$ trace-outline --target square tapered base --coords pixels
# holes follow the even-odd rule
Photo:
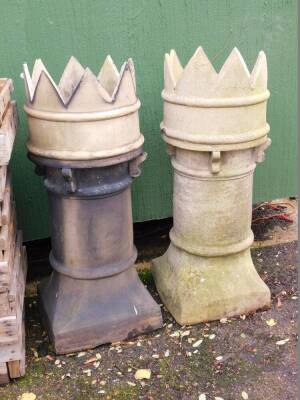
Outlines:
[[[162,324],[161,310],[139,279],[135,269],[132,267],[120,274],[101,279],[87,280],[74,279],[54,271],[50,277],[45,279],[39,286],[39,299],[43,319],[57,354],[62,354],[95,347],[101,344],[121,341],[160,328]]]
[[[178,323],[182,325],[187,325],[210,321],[238,315],[247,314],[261,308],[270,306],[271,297],[269,289],[259,276],[254,266],[251,258],[250,249],[231,255],[216,257],[204,257],[192,255],[176,247],[171,244],[167,252],[163,256],[153,260],[152,271],[158,292],[163,302]]]

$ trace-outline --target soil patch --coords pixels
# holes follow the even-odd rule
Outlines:
[[[296,375],[296,366],[297,274],[297,242],[252,250],[253,258],[258,272],[272,290],[272,306],[270,310],[260,311],[251,315],[238,317],[225,321],[182,327],[178,326],[169,313],[162,306],[164,327],[156,332],[125,342],[101,346],[95,349],[66,356],[55,356],[41,323],[37,305],[36,290],[36,281],[27,286],[26,306],[27,360],[26,376],[0,389],[0,400],[16,400],[25,392],[33,392],[37,399],[69,400],[94,399],[121,400],[125,399],[136,400],[198,400],[200,394],[205,393],[208,400],[218,396],[226,400],[242,400],[242,392],[246,392],[250,400],[295,400],[297,396]],[[149,271],[145,271],[140,274],[143,281],[157,301],[160,302]],[[142,368],[151,369],[151,379],[138,381],[134,377],[136,371]]]

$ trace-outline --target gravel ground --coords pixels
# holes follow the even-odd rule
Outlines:
[[[36,290],[37,280],[28,283],[26,293],[26,332],[27,336],[26,351],[27,368],[25,377],[14,381],[10,385],[0,388],[0,400],[62,399],[67,400],[96,399],[191,400],[207,399],[242,400],[297,400],[296,368],[297,318],[297,241],[288,243],[254,249],[252,253],[254,262],[260,275],[270,288],[272,293],[272,307],[267,310],[261,310],[251,315],[241,316],[227,320],[191,326],[180,327],[162,305],[164,324],[163,328],[153,333],[125,342],[101,346],[95,349],[66,356],[56,356],[53,351],[41,324],[37,303]],[[157,301],[160,302],[153,283],[151,273],[147,270],[140,272],[141,278]],[[151,375],[150,379],[137,380],[135,376],[140,369],[148,369]]]

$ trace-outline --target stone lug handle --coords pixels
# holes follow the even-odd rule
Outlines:
[[[212,152],[211,153],[211,170],[213,174],[217,174],[220,172],[221,168],[221,152],[219,151],[214,151]]]
[[[72,193],[74,193],[75,192],[77,187],[75,179],[75,176],[74,176],[71,168],[62,168],[61,171],[61,173],[66,183],[66,186],[67,192]]]
[[[262,144],[254,149],[255,155],[255,159],[256,163],[262,163],[265,159],[265,152],[270,146],[272,142],[270,138],[267,138],[266,142]]]
[[[43,166],[39,165],[35,165],[34,171],[36,175],[43,177],[45,177],[46,173],[46,168]]]
[[[129,172],[131,177],[135,178],[140,176],[141,174],[141,170],[140,165],[147,159],[148,155],[145,151],[141,155],[133,159],[129,164]]]

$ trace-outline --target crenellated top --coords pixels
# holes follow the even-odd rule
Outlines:
[[[165,57],[164,68],[164,88],[162,95],[164,102],[164,117],[161,127],[165,141],[173,146],[198,151],[222,151],[255,147],[265,142],[270,128],[266,121],[267,100],[270,94],[267,88],[267,62],[265,53],[261,50],[251,73],[249,71],[245,62],[238,49],[234,48],[218,73],[200,46],[183,69],[175,50],[171,50]]]
[[[34,108],[42,110],[80,112],[87,112],[105,110],[131,105],[137,102],[135,76],[134,65],[132,59],[128,59],[122,66],[119,72],[111,57],[108,54],[97,76],[88,68],[84,68],[75,57],[71,57],[66,66],[59,82],[57,85],[46,68],[41,59],[35,61],[31,77],[27,64],[23,64],[23,72],[22,76],[25,82],[25,86],[27,105]]]
[[[28,117],[29,138],[27,144],[28,151],[33,154],[54,159],[75,160],[87,160],[109,158],[126,154],[141,149],[144,139],[140,132],[138,110],[140,106],[140,102],[136,94],[135,74],[133,62],[130,58],[122,66],[119,72],[110,56],[108,55],[97,76],[88,68],[84,68],[75,57],[71,57],[57,85],[40,59],[36,59],[31,76],[27,64],[24,64],[22,76],[25,84],[26,102],[24,109]]]
[[[215,98],[226,98],[250,96],[267,92],[267,60],[264,52],[260,50],[257,60],[251,73],[250,73],[244,60],[238,49],[235,47],[227,58],[219,72],[217,73],[201,46],[196,51],[185,67],[183,68],[175,51],[171,49],[170,53],[165,55],[164,72],[165,79],[164,86],[164,92],[193,98],[204,98],[208,99]]]

